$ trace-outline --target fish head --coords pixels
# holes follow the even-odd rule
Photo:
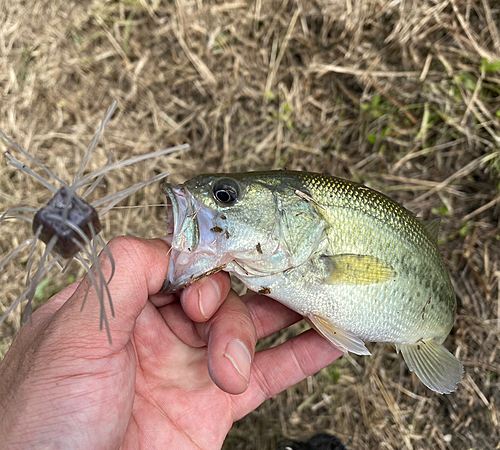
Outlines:
[[[304,262],[324,241],[326,224],[321,218],[314,203],[304,200],[306,193],[296,194],[303,189],[299,179],[294,178],[293,172],[285,172],[280,176],[273,172],[250,172],[239,174],[211,174],[198,176],[181,185],[165,184],[161,187],[168,197],[167,224],[167,241],[171,246],[171,259],[164,292],[174,292],[211,273],[223,270],[245,277],[257,277],[283,272]]]

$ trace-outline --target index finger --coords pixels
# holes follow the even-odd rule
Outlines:
[[[225,272],[219,272],[201,279],[190,286],[181,291],[180,299],[183,309],[189,318],[195,322],[202,323],[207,321],[213,316],[223,303],[228,296],[231,286],[229,274]]]

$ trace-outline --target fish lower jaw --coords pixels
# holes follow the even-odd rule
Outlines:
[[[175,293],[208,276],[223,270],[227,267],[223,264],[215,268],[196,276],[192,276],[186,280],[181,280],[177,279],[177,281],[171,281],[168,275],[160,291],[160,292],[165,293]]]

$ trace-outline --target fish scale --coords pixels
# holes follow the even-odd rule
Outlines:
[[[251,289],[265,294],[303,315],[318,332],[341,350],[362,355],[370,354],[363,341],[393,343],[402,354],[410,369],[415,372],[427,387],[439,393],[449,393],[455,390],[463,375],[463,366],[442,344],[452,328],[455,314],[455,296],[447,270],[437,247],[437,222],[422,223],[409,211],[383,194],[359,184],[324,174],[288,171],[201,175],[181,185],[163,185],[171,203],[167,220],[172,253],[165,291],[173,292],[216,270],[225,270],[235,275]],[[187,238],[196,240],[190,248],[181,245]],[[185,211],[196,211],[194,217]]]
[[[420,282],[418,298],[411,297],[409,289],[405,290],[402,300],[406,300],[413,315],[421,317],[423,309],[431,296],[435,295],[442,301],[430,303],[426,309],[427,322],[436,323],[438,331],[442,330],[443,341],[451,328],[453,321],[453,314],[449,314],[450,320],[443,325],[442,313],[449,313],[455,308],[455,295],[446,268],[437,248],[423,226],[413,214],[378,192],[335,178],[333,182],[321,182],[333,178],[313,175],[312,177],[303,176],[304,185],[318,202],[326,207],[324,214],[329,216],[328,221],[337,225],[331,228],[329,237],[335,253],[348,253],[359,251],[387,258],[394,266],[398,274],[407,274],[408,283]],[[353,239],[357,234],[352,232],[353,227],[359,229],[366,238],[355,241]],[[397,294],[389,291],[385,295],[389,303],[392,299],[398,304]],[[413,253],[419,253],[422,258],[412,258],[411,266],[403,260]],[[354,199],[355,206],[346,213],[344,206]],[[374,222],[368,221],[367,217],[375,218]],[[396,230],[400,232],[396,235],[391,231]]]

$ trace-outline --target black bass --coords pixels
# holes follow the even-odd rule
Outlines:
[[[170,201],[167,223],[167,237],[172,247],[170,266],[164,292],[174,292],[211,273],[222,270],[232,273],[250,289],[267,295],[303,315],[313,328],[342,351],[363,355],[370,355],[363,341],[393,343],[402,354],[408,366],[428,388],[439,393],[454,392],[463,376],[463,366],[442,344],[453,326],[456,307],[456,299],[449,276],[437,247],[438,221],[422,223],[410,212],[381,193],[358,184],[323,174],[287,171],[271,171],[234,174],[211,174],[198,176],[181,185],[166,184],[162,186]]]

